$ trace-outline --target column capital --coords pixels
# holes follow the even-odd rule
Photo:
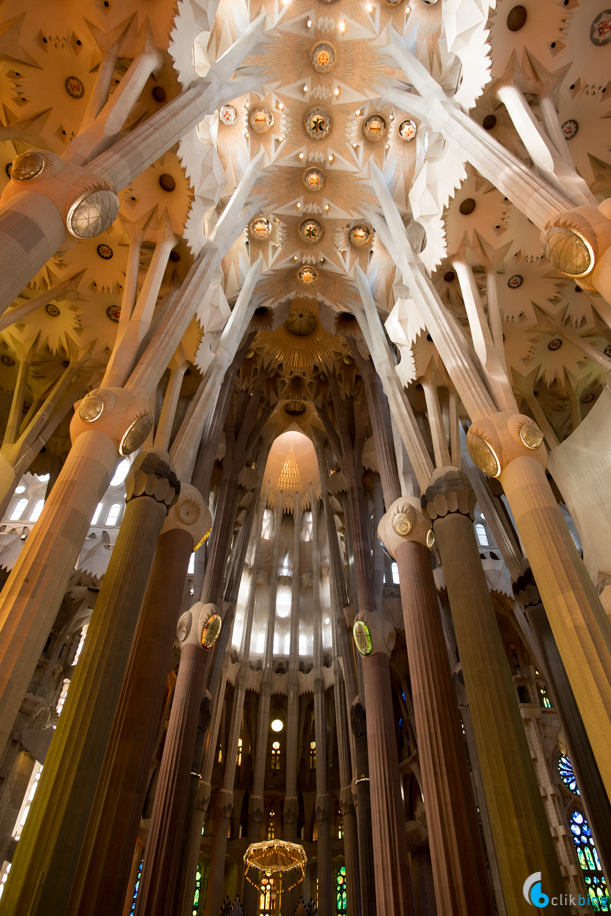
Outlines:
[[[134,395],[126,389],[115,387],[96,388],[75,404],[75,412],[70,425],[70,434],[72,443],[83,433],[93,430],[102,432],[111,439],[122,456],[128,456],[143,445],[154,425],[154,419],[150,411],[149,403],[144,399]]]
[[[155,449],[149,449],[140,453],[135,459],[128,473],[125,481],[126,489],[126,502],[144,496],[151,498],[169,508],[175,503],[180,493],[180,483],[177,478],[169,455],[165,452]]]
[[[396,559],[396,551],[400,544],[410,541],[414,541],[431,548],[432,528],[431,520],[427,512],[422,508],[420,499],[416,497],[403,496],[393,502],[384,516],[380,520],[377,531],[380,540],[385,548],[392,557]]]
[[[470,456],[479,468],[490,477],[500,478],[510,463],[517,458],[534,457],[545,470],[547,458],[546,448],[543,444],[543,433],[532,418],[509,410],[475,421],[471,426],[467,435],[467,445]]]
[[[395,645],[396,639],[395,627],[385,617],[383,611],[370,611],[364,610],[359,612],[355,619],[355,623],[353,629],[353,635],[356,631],[355,629],[359,623],[364,623],[367,628],[371,644],[371,650],[365,654],[365,664],[367,656],[379,653],[386,654],[389,659]]]
[[[179,496],[171,508],[162,528],[161,534],[176,529],[183,530],[192,536],[195,551],[207,539],[211,531],[212,521],[211,513],[200,492],[195,487],[188,483],[181,483]]]
[[[218,795],[219,811],[222,817],[230,818],[233,811],[233,800],[234,796],[232,790],[220,789]]]
[[[433,522],[440,517],[455,513],[467,516],[473,519],[476,502],[476,498],[470,482],[467,476],[463,471],[453,467],[444,467],[436,470],[433,474],[426,492],[422,497],[422,506],[428,513]]]
[[[350,785],[340,789],[340,811],[342,816],[346,816],[351,810],[354,810],[353,787],[351,783]]]
[[[261,823],[264,816],[264,798],[261,796],[251,795],[249,803],[249,817],[256,823]]]
[[[315,811],[315,815],[318,822],[330,820],[332,811],[331,796],[327,794],[316,796]]]
[[[284,801],[283,812],[283,821],[288,824],[296,823],[298,819],[299,809],[298,798],[295,796],[286,796]]]

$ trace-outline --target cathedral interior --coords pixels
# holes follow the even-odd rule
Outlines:
[[[203,0],[2,0],[0,15],[0,916],[524,916],[537,910],[562,914],[611,913],[611,115],[611,11],[602,0]]]

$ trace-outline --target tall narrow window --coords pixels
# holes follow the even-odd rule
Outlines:
[[[42,765],[36,762],[32,772],[21,808],[19,812],[15,826],[13,830],[12,835],[15,840],[19,840],[23,831],[24,826],[28,816],[35,793],[36,793],[43,769]]]
[[[139,865],[137,873],[135,885],[130,910],[130,916],[133,916],[135,910],[138,892],[140,883],[143,864],[143,859]]]
[[[200,898],[202,882],[202,869],[200,864],[198,864],[196,874],[195,890],[193,904],[192,912],[192,916],[197,916],[199,907]]]
[[[343,819],[340,818],[339,822],[338,823],[338,839],[341,839],[340,840],[344,838],[344,832]]]
[[[110,509],[109,513],[107,517],[106,524],[110,526],[114,526],[117,522],[119,515],[121,511],[121,504],[113,504]]]
[[[312,540],[313,528],[313,520],[311,510],[303,513],[302,521],[301,536],[301,541],[308,541]]]
[[[274,770],[280,770],[280,744],[278,741],[274,741],[272,745],[271,762],[271,768]]]
[[[219,745],[218,755],[217,759],[219,764],[222,763],[223,759],[222,745]]]
[[[262,532],[262,538],[269,540],[273,537],[273,514],[271,509],[265,509],[263,517]]]
[[[310,745],[310,769],[316,769],[316,742],[311,740]]]
[[[241,766],[242,762],[242,756],[243,742],[242,738],[238,738],[238,745],[236,761],[236,766]]]
[[[72,666],[76,665],[79,659],[82,652],[86,636],[88,629],[88,624],[86,624],[82,627],[78,645],[74,658],[72,662]]]
[[[271,808],[269,812],[269,817],[267,833],[267,840],[275,839],[275,824],[274,820],[275,816],[275,809]]]
[[[70,679],[64,679],[62,688],[58,702],[56,708],[57,713],[60,714],[62,710],[65,703],[68,690],[70,683]]]
[[[37,501],[32,512],[30,516],[30,521],[34,522],[38,520],[42,512],[44,505],[45,501],[46,500],[42,499]]]
[[[540,685],[538,686],[539,702],[541,707],[547,709],[552,709],[552,703],[548,693],[546,687]]]
[[[337,914],[343,914],[347,912],[346,874],[346,870],[344,864],[338,869],[336,881],[336,894]]]
[[[606,882],[603,875],[599,858],[588,821],[580,811],[574,810],[569,819],[570,826],[591,905],[594,911],[603,912],[608,912],[608,892]]]
[[[287,550],[282,564],[279,571],[279,575],[284,576],[291,576],[291,572],[289,566],[289,554]]]
[[[393,584],[400,584],[398,566],[396,562],[393,562],[391,566]]]
[[[103,507],[103,503],[98,503],[97,507],[91,520],[91,525],[96,525],[98,521]]]
[[[190,575],[194,575],[195,569],[195,554],[196,553],[192,552],[190,557],[187,574]]]
[[[489,541],[486,529],[484,525],[480,523],[475,525],[475,529],[479,545],[485,547],[489,546]]]
[[[10,517],[10,520],[19,520],[23,514],[28,504],[28,499],[22,497],[17,503]]]

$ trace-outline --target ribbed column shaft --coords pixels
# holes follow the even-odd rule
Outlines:
[[[183,529],[174,528],[160,535],[130,654],[129,661],[91,813],[68,912],[105,916],[120,916],[123,909],[133,855],[146,795],[150,766],[163,707],[166,679],[189,561],[193,548],[193,536]]]
[[[438,916],[477,916],[492,912],[486,884],[481,878],[485,873],[485,865],[455,696],[428,548],[415,541],[405,541],[396,548],[395,555],[399,571],[412,694],[417,732],[423,794],[426,801],[427,821]]]
[[[156,790],[136,907],[136,916],[171,916],[178,873],[183,821],[185,817],[199,710],[203,689],[208,651],[195,644],[185,644],[182,649],[172,707]]]
[[[441,555],[472,719],[482,777],[508,914],[521,912],[524,904],[522,886],[526,876],[541,870],[543,886],[548,894],[563,894],[564,887],[516,699],[515,691],[479,554],[471,518],[455,511],[434,520],[434,530]],[[559,913],[568,913],[568,907],[558,906]]]
[[[7,913],[31,916],[44,913],[64,916],[76,871],[78,861],[119,698],[134,633],[159,533],[168,510],[165,501],[145,494],[131,497],[128,501],[124,517],[88,630],[87,639],[47,756],[36,800],[19,843],[2,903]],[[135,472],[148,482],[158,480],[151,464],[170,473],[169,466],[155,458],[165,453],[143,452],[136,460],[140,468]],[[162,480],[173,499],[175,480]]]

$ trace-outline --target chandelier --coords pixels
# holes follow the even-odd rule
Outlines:
[[[259,872],[263,871],[268,877],[273,876],[280,878],[291,872],[300,872],[299,877],[291,875],[297,879],[288,887],[289,891],[304,879],[307,857],[304,849],[301,845],[277,839],[273,839],[250,844],[244,855],[244,861],[246,865],[245,877],[254,887],[260,887],[249,877],[248,872],[251,868]]]

